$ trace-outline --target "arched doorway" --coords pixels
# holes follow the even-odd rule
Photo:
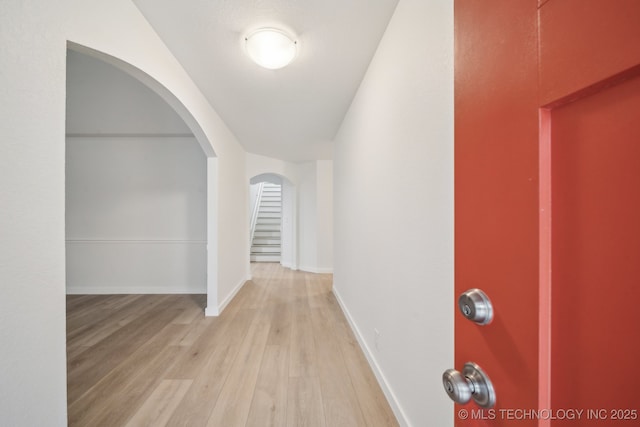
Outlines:
[[[255,176],[250,179],[249,203],[251,223],[251,249],[249,255],[251,262],[278,262],[288,268],[297,269],[297,261],[296,232],[297,228],[296,189],[292,181],[281,175],[273,173],[264,173]],[[277,246],[279,251],[274,251]]]
[[[207,291],[207,159],[198,142],[180,116],[164,100],[134,77],[98,58],[69,49],[67,56],[66,173],[66,273],[68,294],[187,293],[204,295]]]

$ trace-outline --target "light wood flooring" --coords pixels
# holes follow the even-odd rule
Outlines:
[[[213,426],[217,427],[254,426],[297,427],[398,426],[394,416],[332,292],[331,276],[292,271],[271,263],[252,264],[253,276],[218,318],[204,317],[205,295],[87,295],[67,297],[68,416],[70,426]]]

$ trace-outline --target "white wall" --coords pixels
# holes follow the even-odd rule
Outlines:
[[[120,293],[206,293],[206,158],[194,137],[113,137],[67,137],[66,172],[67,293],[95,293],[99,294]]]
[[[298,249],[299,253],[298,262],[298,268],[304,271],[315,271],[316,267],[318,247],[317,246],[317,183],[316,162],[307,162],[297,165],[298,189],[298,226],[297,230],[298,238]]]
[[[65,76],[67,41],[94,49],[143,80],[178,112],[207,154],[220,156],[206,159],[209,173],[209,163],[216,163],[215,174],[208,175],[207,192],[214,192],[219,211],[209,211],[208,232],[213,239],[209,241],[209,264],[215,266],[208,278],[208,297],[212,312],[218,310],[218,300],[224,300],[230,289],[246,277],[248,242],[246,219],[247,206],[244,152],[234,137],[148,23],[130,0],[63,0],[52,2],[37,0],[3,0],[0,4],[0,65],[2,101],[0,105],[0,207],[0,281],[2,285],[0,303],[0,424],[11,426],[66,426],[65,269],[65,171]]]
[[[441,373],[453,365],[453,92],[452,70],[453,44],[453,1],[400,0],[398,6],[366,75],[336,138],[334,163],[335,227],[334,288],[370,357],[402,424],[417,426],[453,426],[453,407],[441,386]],[[374,328],[380,332],[379,343],[375,345]]]
[[[298,216],[299,256],[299,269],[319,273],[333,273],[333,162],[329,160],[314,161],[297,164],[298,190]]]
[[[165,135],[181,136],[192,135],[191,131],[180,116],[173,110],[169,104],[137,79],[111,65],[103,61],[70,49],[67,54],[66,134],[75,136],[114,135],[136,135],[140,136]]]
[[[317,213],[316,217],[317,223],[317,254],[316,267],[318,272],[327,273],[333,272],[333,161],[322,160],[317,162],[317,176],[316,207]]]
[[[246,281],[250,279],[248,254],[250,249],[249,242],[248,189],[245,170],[245,152],[240,145],[236,144],[217,151],[219,156],[217,163],[218,205],[216,211],[218,215],[217,238],[209,239],[209,245],[213,242],[217,242],[217,268],[212,271],[218,271],[217,284],[217,302],[218,312],[222,311]],[[208,302],[207,315],[213,315],[218,314],[211,311]],[[208,298],[211,303],[212,292],[209,286]]]
[[[65,44],[55,23],[61,21],[64,11],[55,3],[18,0],[4,1],[0,2],[0,83],[2,98],[0,110],[0,265],[0,424],[8,426],[66,426],[65,274],[64,185]]]
[[[247,175],[249,180],[259,175],[268,174],[278,175],[287,179],[295,185],[297,181],[296,164],[291,162],[251,153],[246,153],[246,167]]]
[[[282,179],[282,204],[283,208],[282,213],[281,238],[281,263],[285,268],[297,269],[297,234],[296,230],[297,218],[296,212],[297,198],[296,187],[287,179]]]

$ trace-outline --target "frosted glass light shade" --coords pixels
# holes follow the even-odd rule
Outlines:
[[[247,53],[252,60],[262,67],[269,69],[278,69],[287,65],[295,58],[297,50],[297,42],[290,36],[281,30],[270,28],[266,28],[255,31],[247,36],[245,39]]]

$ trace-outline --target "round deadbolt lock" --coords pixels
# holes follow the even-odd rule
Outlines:
[[[493,308],[490,300],[486,294],[482,290],[473,288],[463,293],[458,300],[458,305],[460,310],[464,317],[480,325],[488,325],[493,319]]]
[[[445,390],[449,397],[455,402],[459,404],[467,404],[472,398],[480,407],[487,408],[492,408],[495,404],[496,398],[493,386],[489,378],[478,365],[472,362],[467,362],[461,372],[454,369],[449,369],[444,372],[442,378]]]

